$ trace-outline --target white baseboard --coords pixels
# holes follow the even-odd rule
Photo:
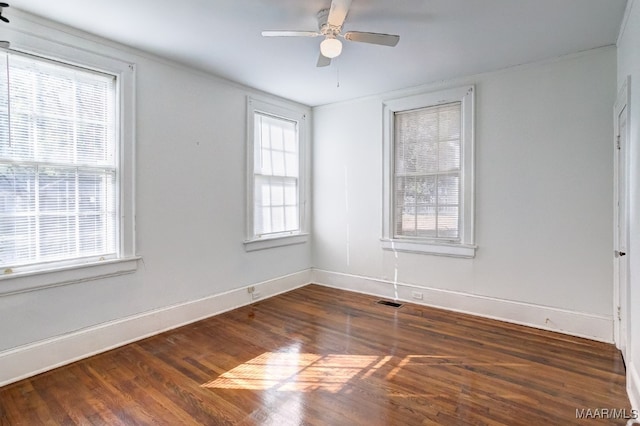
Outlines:
[[[630,361],[627,365],[627,393],[633,410],[640,410],[640,375],[636,367],[636,364]]]
[[[562,333],[609,343],[613,343],[613,318],[543,306],[445,290],[423,287],[373,278],[313,269],[312,274],[312,282],[325,286],[414,303],[475,315]],[[417,300],[411,297],[413,291],[422,293],[423,299]]]
[[[105,323],[42,341],[0,352],[0,387],[105,351],[172,329],[246,305],[258,300],[263,299],[310,284],[311,270],[305,270],[296,273],[252,285],[261,296],[254,301],[245,287],[220,294],[151,311]]]

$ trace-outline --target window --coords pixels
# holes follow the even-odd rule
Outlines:
[[[133,68],[119,63],[116,72],[103,72],[17,51],[10,51],[0,55],[0,269],[2,278],[10,278],[38,272],[52,272],[72,267],[101,264],[133,258],[133,224],[132,151],[131,122],[123,112],[132,106],[132,94],[120,95],[131,86]],[[41,280],[40,284],[51,285],[53,281]],[[99,275],[112,273],[103,268]],[[116,61],[103,59],[111,65]],[[124,148],[123,139],[130,145]]]
[[[471,258],[475,252],[473,237],[473,87],[468,87],[389,101],[385,105],[385,205],[383,233],[383,248],[402,251],[410,251]]]
[[[249,189],[249,215],[248,219],[249,237],[244,246],[251,250],[307,241],[304,231],[304,199],[305,147],[303,142],[306,138],[305,111],[297,111],[249,97],[249,132]]]

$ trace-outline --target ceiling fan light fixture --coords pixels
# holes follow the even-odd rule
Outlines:
[[[337,38],[328,37],[320,43],[320,49],[323,56],[331,59],[336,57],[340,55],[342,51],[342,44]]]

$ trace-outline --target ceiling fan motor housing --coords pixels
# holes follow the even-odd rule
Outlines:
[[[328,22],[329,9],[323,9],[318,12],[317,16],[318,22],[318,29],[321,34],[325,36],[333,37],[333,38],[337,37],[341,30],[341,26],[337,27],[329,25]]]

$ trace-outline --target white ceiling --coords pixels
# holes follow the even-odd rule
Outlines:
[[[261,29],[316,30],[316,12],[330,6],[330,0],[14,0],[10,6],[41,16],[159,55],[164,56],[237,82],[312,106],[334,102],[507,67],[607,45],[615,44],[627,0],[354,0],[342,32],[351,30],[400,34],[398,47],[392,48],[345,41],[342,55],[328,68],[315,68],[321,38],[262,38]],[[11,18],[11,7],[3,14]]]

